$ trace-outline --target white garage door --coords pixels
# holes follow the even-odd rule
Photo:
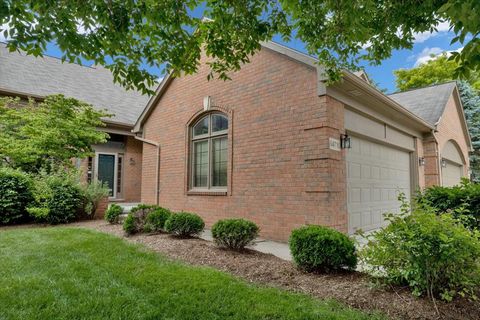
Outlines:
[[[461,182],[461,179],[463,175],[463,169],[462,165],[457,164],[453,162],[446,160],[445,161],[445,167],[442,167],[442,185],[447,187],[457,185]]]
[[[410,154],[404,151],[367,140],[362,138],[352,137],[351,148],[346,150],[347,170],[347,179],[348,199],[347,206],[349,214],[349,232],[353,233],[357,230],[369,231],[385,225],[383,214],[387,212],[398,213],[400,205],[397,199],[399,192],[403,192],[409,200],[411,187],[410,160]]]

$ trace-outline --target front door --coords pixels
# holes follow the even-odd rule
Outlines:
[[[107,185],[110,190],[110,197],[116,197],[116,154],[105,154],[99,153],[97,159],[98,162],[97,167],[97,179],[107,184]]]

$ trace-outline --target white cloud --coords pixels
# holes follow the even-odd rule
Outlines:
[[[440,34],[441,33],[445,33],[449,31],[450,29],[450,23],[448,22],[440,22],[436,27],[437,31],[433,32],[433,33],[428,31],[414,34],[414,43],[422,43],[429,39],[429,38],[434,37]]]
[[[0,25],[0,42],[5,42],[9,39],[4,36],[4,31],[9,29],[9,28],[7,23],[3,23],[5,24]]]
[[[440,35],[445,34],[450,30],[450,23],[448,22],[441,22],[436,25],[436,27],[437,31],[431,32],[428,31],[415,33],[413,34],[414,38],[413,42],[416,43],[422,43],[429,39]],[[371,41],[366,41],[368,42],[362,43],[360,44],[362,48],[362,49],[366,50],[367,49],[372,45]],[[400,27],[397,31],[397,36],[401,36],[401,35]]]
[[[87,35],[94,32],[99,28],[98,24],[94,24],[96,25],[86,27],[84,22],[82,20],[78,19],[76,19],[76,23],[77,33],[84,35]]]
[[[427,62],[433,59],[444,51],[444,50],[438,47],[432,47],[434,48],[425,47],[419,54],[415,56],[416,60],[416,61],[414,65],[415,67],[422,64]]]
[[[448,57],[450,56],[452,52],[460,52],[464,49],[462,47],[456,50],[453,50],[447,51],[437,47],[430,48],[426,47],[417,55],[412,57],[416,58],[416,63],[415,61],[414,67],[416,67],[429,61],[437,59],[437,58],[443,54],[444,54]]]
[[[366,50],[367,49],[372,45],[371,41],[367,41],[366,43],[361,44],[362,49]]]

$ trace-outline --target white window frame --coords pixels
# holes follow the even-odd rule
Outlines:
[[[228,170],[227,173],[227,186],[212,186],[213,163],[212,160],[213,155],[212,150],[212,140],[220,138],[226,138],[228,143],[228,134],[230,123],[228,116],[220,112],[213,112],[201,117],[190,126],[190,164],[189,168],[190,172],[189,186],[190,191],[205,191],[226,192],[228,188]],[[196,187],[194,183],[195,181],[195,157],[194,146],[196,142],[207,141],[208,143],[208,164],[207,187]],[[217,115],[227,118],[228,124],[227,129],[220,131],[212,132],[212,116]],[[194,127],[206,117],[209,117],[208,129],[208,133],[197,136],[194,136]],[[228,156],[228,148],[227,150],[227,158]]]

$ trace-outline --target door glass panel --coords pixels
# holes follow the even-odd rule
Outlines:
[[[220,187],[227,186],[227,137],[224,137],[212,140],[212,165],[213,169],[212,176],[212,186],[216,187]]]
[[[122,176],[123,160],[123,156],[118,155],[117,166],[117,193],[116,198],[121,197],[122,187]]]
[[[98,163],[98,180],[103,182],[107,184],[107,185],[110,190],[110,196],[113,196],[114,185],[115,165],[115,155],[99,154]]]
[[[194,145],[194,169],[193,167],[194,173],[193,177],[194,179],[194,187],[208,187],[208,153],[209,155],[208,148],[208,139],[203,141],[195,142]]]

